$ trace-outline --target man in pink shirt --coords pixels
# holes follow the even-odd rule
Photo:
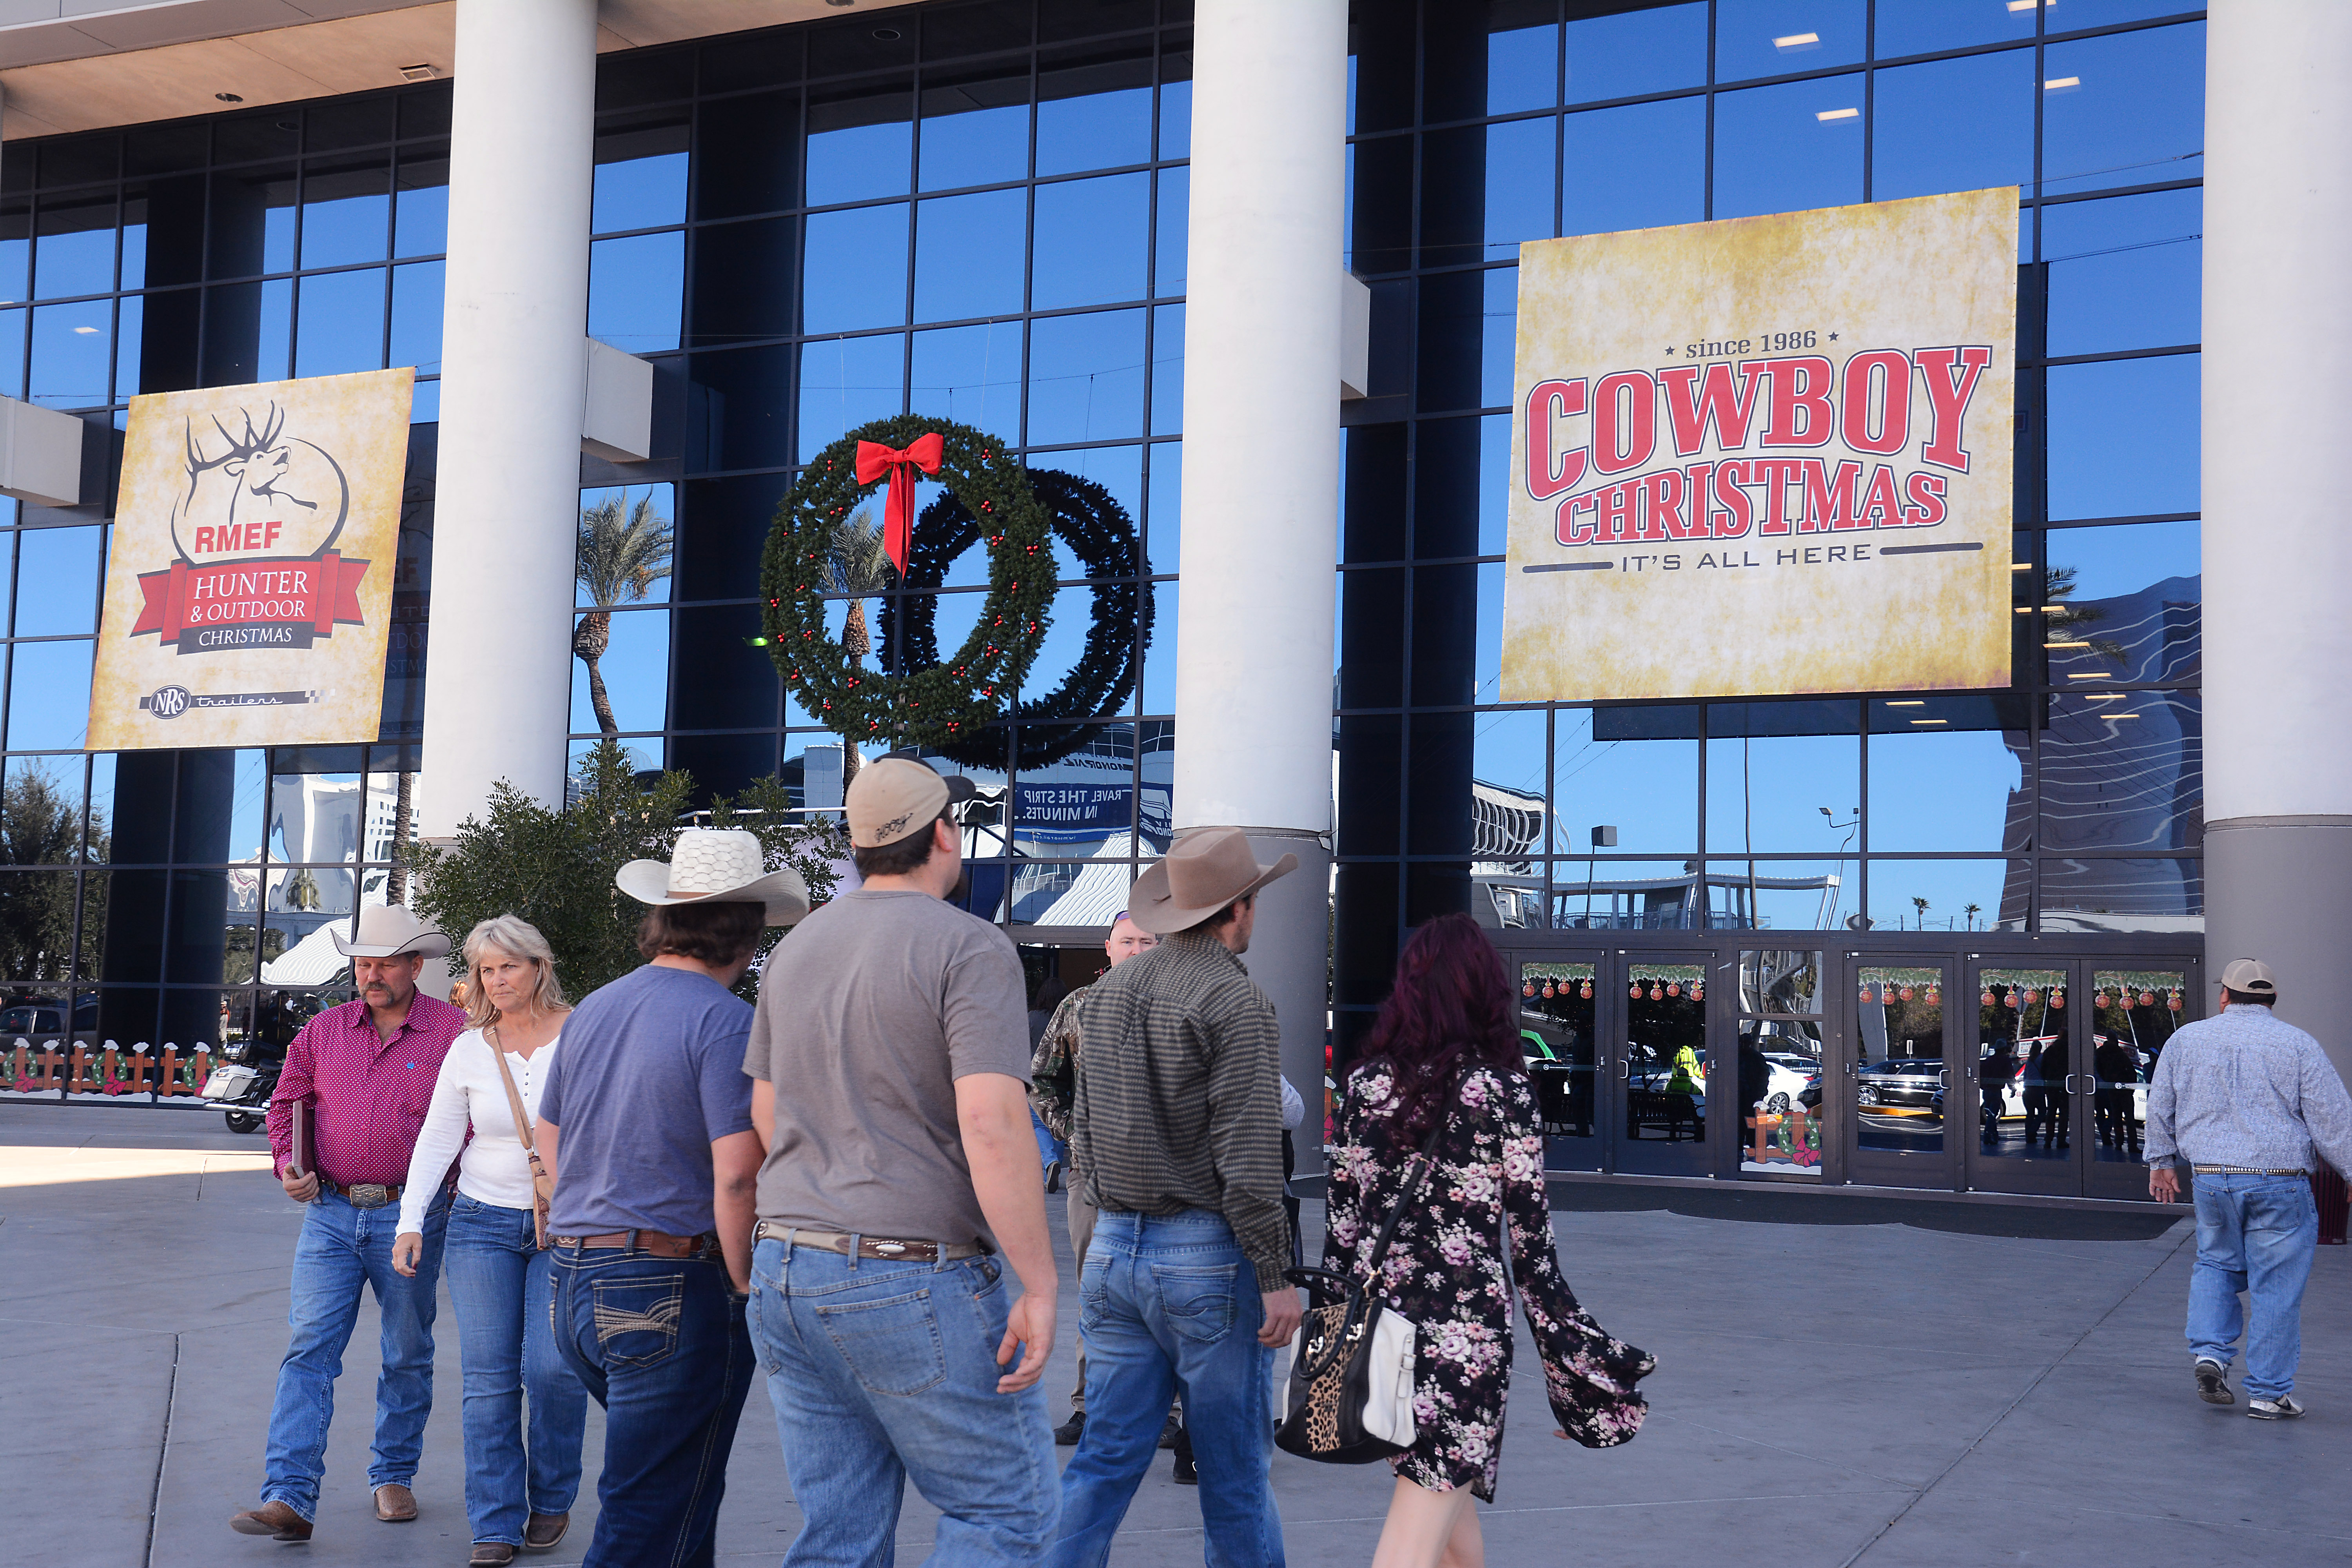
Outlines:
[[[275,1167],[289,1197],[309,1205],[291,1271],[290,1346],[281,1364],[268,1436],[262,1503],[229,1521],[237,1532],[302,1542],[312,1533],[337,1373],[356,1321],[362,1288],[373,1289],[380,1311],[382,1358],[371,1472],[376,1518],[390,1523],[414,1521],[418,1510],[411,1489],[429,1412],[438,1271],[447,1208],[446,1194],[436,1196],[424,1221],[424,1252],[413,1277],[404,1277],[391,1266],[403,1182],[444,1056],[467,1025],[460,1008],[415,992],[422,962],[448,952],[448,939],[423,928],[406,908],[363,909],[354,942],[335,943],[351,961],[359,998],[315,1016],[293,1039],[268,1115]],[[292,1107],[310,1107],[314,1148],[297,1154],[292,1141]]]

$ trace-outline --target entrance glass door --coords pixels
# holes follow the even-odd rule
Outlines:
[[[1969,1142],[1969,1184],[1976,1189],[2073,1196],[2082,1190],[2075,1136],[2074,1046],[2069,1021],[2081,1008],[2070,1005],[2075,964],[2021,967],[1982,965],[1974,970],[1977,1012],[1973,1061],[1977,1136]]]
[[[2171,1035],[2199,1014],[2194,965],[2168,969],[2105,968],[2091,965],[2089,1070],[2077,1077],[2089,1102],[2076,1105],[2077,1123],[2088,1109],[2086,1196],[2146,1199],[2147,1173],[2142,1163],[2147,1084]]]
[[[1823,1025],[1822,952],[1816,950],[1742,950],[1739,956],[1739,983],[1737,998],[1736,1074],[1717,1074],[1718,1099],[1727,1102],[1725,1121],[1737,1122],[1740,1173],[1821,1179],[1823,1173],[1825,1041]]]
[[[1546,1138],[1546,1167],[1559,1170],[1600,1170],[1603,1163],[1603,1126],[1600,1102],[1600,1074],[1602,1062],[1598,1027],[1600,979],[1596,961],[1521,955],[1519,963],[1519,1033]]]
[[[1694,954],[1623,954],[1625,1045],[1612,1081],[1614,1171],[1630,1173],[1710,1176],[1718,1168],[1708,1142],[1709,1040],[1706,953]]]
[[[1955,1084],[1947,1030],[1951,968],[1932,957],[1911,961],[1896,958],[1855,966],[1856,1020],[1846,1081],[1853,1086],[1853,1111],[1845,1120],[1846,1179],[1856,1183],[1948,1188],[1953,1180],[1948,1108],[1965,1099],[1965,1088]]]

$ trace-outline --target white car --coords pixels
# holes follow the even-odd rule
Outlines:
[[[1818,1082],[1821,1070],[1820,1065],[1814,1058],[1792,1052],[1762,1052],[1770,1069],[1762,1105],[1771,1114],[1783,1114],[1801,1102],[1803,1093]]]

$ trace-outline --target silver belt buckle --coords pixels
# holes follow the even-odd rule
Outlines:
[[[893,1241],[868,1242],[874,1251],[887,1257],[895,1258],[907,1252],[908,1248],[904,1243]]]
[[[347,1199],[355,1209],[371,1210],[387,1206],[391,1200],[389,1189],[386,1185],[378,1184],[360,1184],[349,1185],[345,1190]]]

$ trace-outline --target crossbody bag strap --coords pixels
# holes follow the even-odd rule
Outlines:
[[[515,1080],[506,1061],[502,1043],[493,1038],[496,1025],[485,1031],[485,1043],[490,1047],[505,1089],[520,1138],[535,1174],[542,1174],[543,1171],[536,1151],[532,1127],[525,1110]]]

